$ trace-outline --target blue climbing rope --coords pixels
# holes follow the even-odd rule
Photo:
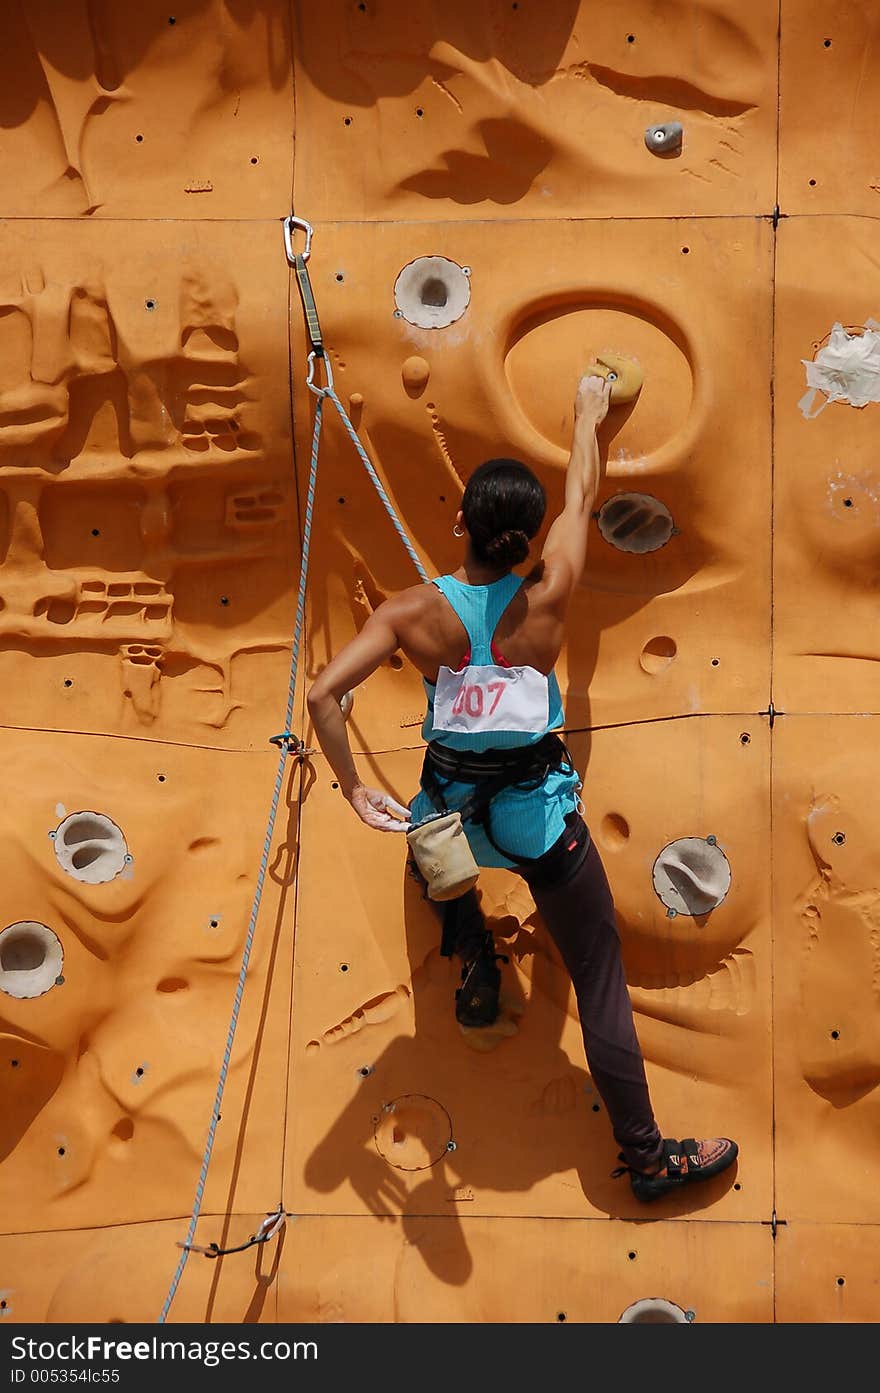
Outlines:
[[[374,468],[336,392],[331,386],[325,393],[336,409],[351,440],[356,449],[379,496],[401,540],[423,581],[428,582],[428,575],[411,544]]]
[[[188,1258],[201,1208],[229,1066],[252,945],[261,902],[288,751],[287,745],[283,741],[272,796],[267,828],[229,1027],[194,1203],[183,1249],[158,1321],[165,1323]],[[322,422],[323,404],[319,396],[316,407],[303,535],[302,553],[286,712],[285,731],[289,732],[292,719],[304,612],[318,456]]]
[[[308,359],[307,385],[316,398],[316,403],[303,533],[302,552],[284,733],[271,739],[280,747],[280,756],[274,784],[268,821],[242,959],[208,1133],[186,1238],[181,1244],[182,1252],[157,1323],[165,1323],[191,1251],[201,1207],[216,1134],[265,880],[288,753],[292,750],[301,758],[308,752],[291,732],[303,622],[319,450],[325,397],[332,402],[398,534],[423,581],[427,582],[428,577],[364,448],[333,386],[332,369],[323,349],[318,321],[305,264],[309,256],[312,232],[309,224],[291,217],[284,222],[285,243],[290,263],[295,266],[304,301],[308,330],[313,347]],[[297,256],[293,251],[290,238],[293,226],[307,231],[306,252]],[[314,382],[315,364],[318,357],[324,364],[328,384],[322,388]],[[284,1213],[279,1204],[278,1217]]]

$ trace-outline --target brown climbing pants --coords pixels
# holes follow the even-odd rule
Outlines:
[[[638,1169],[651,1169],[661,1158],[662,1138],[654,1117],[624,973],[612,895],[599,852],[582,818],[575,812],[566,819],[567,830],[539,861],[516,868],[528,883],[542,919],[557,946],[574,985],[588,1066],[594,1083],[606,1107],[615,1137],[626,1163]],[[455,951],[465,958],[485,927],[475,890],[453,902]],[[446,908],[445,939],[449,940],[449,912]]]

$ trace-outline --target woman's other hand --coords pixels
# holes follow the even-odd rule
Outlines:
[[[596,427],[605,419],[608,411],[611,388],[612,383],[602,376],[588,372],[579,380],[575,401],[575,418],[584,417]]]
[[[411,826],[409,809],[400,804],[387,793],[358,784],[347,798],[354,810],[364,823],[375,829],[390,832],[408,832]]]

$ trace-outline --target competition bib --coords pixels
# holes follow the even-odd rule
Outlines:
[[[458,673],[445,666],[439,669],[434,698],[434,729],[465,734],[492,731],[542,733],[547,729],[549,717],[549,689],[547,676],[530,667],[504,667],[493,665],[470,665]]]

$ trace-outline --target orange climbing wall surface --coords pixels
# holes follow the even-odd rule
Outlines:
[[[870,432],[878,409],[875,139],[880,22],[871,1],[635,0],[626,5],[573,1],[203,0],[121,7],[104,0],[9,0],[0,67],[0,724],[7,859],[0,955],[0,1320],[155,1320],[170,1284],[196,1185],[248,925],[277,761],[267,738],[282,729],[313,405],[304,385],[305,339],[280,233],[291,206],[316,229],[310,268],[337,387],[429,572],[458,564],[451,528],[466,477],[485,456],[511,453],[531,463],[559,508],[576,378],[595,351],[636,357],[645,386],[601,428],[607,466],[559,674],[589,822],[611,882],[655,1108],[667,1135],[734,1134],[743,1148],[735,1176],[647,1213],[610,1174],[617,1150],[586,1066],[569,982],[522,882],[499,870],[481,877],[482,904],[505,952],[508,1033],[476,1051],[451,1014],[457,968],[439,956],[436,923],[404,872],[402,840],[368,831],[343,804],[322,755],[287,770],[197,1241],[235,1246],[282,1200],[292,1219],[279,1241],[217,1262],[189,1258],[171,1320],[613,1321],[639,1297],[663,1296],[702,1321],[876,1321],[878,1005],[876,544],[880,491]],[[414,570],[337,420],[326,424],[294,729],[302,729],[304,684]],[[396,656],[357,690],[348,727],[365,776],[406,801],[417,787],[423,693],[417,674]],[[808,407],[806,359],[823,372],[836,322],[838,362]],[[647,147],[648,127],[681,122],[681,145]]]

